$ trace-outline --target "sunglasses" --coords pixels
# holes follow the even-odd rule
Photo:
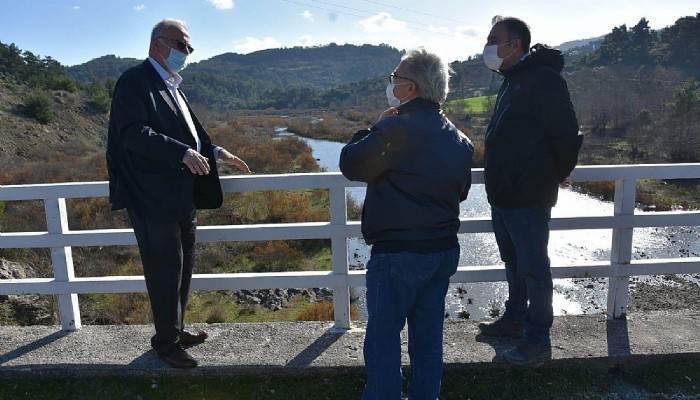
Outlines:
[[[175,42],[176,44],[177,49],[183,52],[188,52],[188,54],[190,54],[194,52],[194,48],[180,40],[170,38],[162,36],[159,37],[159,39],[166,39],[172,42]]]
[[[400,76],[394,73],[391,74],[387,76],[388,82],[392,84],[396,84],[395,78],[396,79],[397,78],[407,80],[415,84],[415,81],[411,79],[406,77]]]

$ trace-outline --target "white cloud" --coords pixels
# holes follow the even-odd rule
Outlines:
[[[80,6],[76,5],[71,8],[76,11],[80,10]]]
[[[312,45],[313,43],[313,37],[310,35],[304,35],[300,37],[298,42],[299,44],[300,45],[304,47],[308,47]]]
[[[314,14],[309,11],[310,10],[306,10],[300,14],[302,17],[312,22],[316,21],[315,20]]]
[[[246,37],[245,39],[239,40],[234,43],[234,48],[236,52],[240,53],[245,54],[261,50],[272,48],[278,48],[282,46],[275,38],[271,37],[266,37],[261,39],[253,37]]]
[[[391,14],[386,12],[382,12],[358,22],[367,33],[374,33],[392,31],[400,31],[405,29],[407,25],[406,22],[393,18]]]
[[[447,27],[441,27],[429,26],[428,29],[430,32],[442,34],[449,34],[450,32],[449,28]]]
[[[234,0],[207,0],[210,4],[214,6],[216,9],[223,10],[233,9],[234,7]]]
[[[458,35],[459,34],[464,36],[475,37],[479,35],[479,33],[477,29],[473,27],[469,26],[460,26],[455,29]]]
[[[146,9],[146,5],[144,4],[140,4],[133,7],[133,10],[137,12],[144,11],[142,10]]]

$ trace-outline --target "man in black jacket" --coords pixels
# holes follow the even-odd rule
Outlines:
[[[340,169],[348,179],[368,183],[362,216],[362,233],[367,243],[373,245],[366,276],[368,319],[364,353],[368,377],[363,396],[364,400],[401,398],[401,331],[408,321],[411,374],[409,399],[435,399],[439,396],[442,365],[444,302],[450,278],[456,271],[460,252],[457,233],[460,226],[459,203],[466,199],[471,182],[472,143],[445,116],[439,107],[447,96],[448,68],[439,57],[424,50],[415,50],[407,54],[389,79],[387,97],[391,107],[383,113],[372,128],[358,132],[342,150],[340,158]]]
[[[502,355],[507,361],[517,364],[526,364],[551,358],[550,331],[553,319],[552,300],[553,291],[550,264],[547,251],[551,208],[556,204],[559,184],[567,178],[575,166],[582,140],[566,83],[561,74],[564,63],[560,51],[537,45],[530,49],[530,29],[524,22],[515,18],[498,18],[492,28],[484,52],[484,61],[488,68],[503,74],[504,80],[498,95],[494,113],[486,133],[485,175],[487,196],[492,208],[493,229],[506,270],[509,287],[509,295],[503,316],[493,323],[480,325],[481,334],[488,336],[523,337],[515,347]]]
[[[141,64],[124,72],[115,86],[109,123],[107,160],[110,183],[110,200],[113,210],[127,209],[138,243],[151,305],[156,333],[151,342],[159,357],[175,368],[194,368],[198,364],[184,349],[202,342],[208,337],[205,332],[189,332],[183,328],[193,266],[196,223],[195,209],[219,208],[222,203],[222,192],[216,165],[217,159],[231,164],[246,172],[250,172],[245,162],[222,148],[214,145],[178,87],[182,79],[178,73],[185,66],[186,58],[193,50],[187,28],[181,21],[165,20],[157,24],[152,31],[149,58]]]

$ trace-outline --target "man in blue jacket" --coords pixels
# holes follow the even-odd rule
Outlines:
[[[444,300],[451,275],[456,271],[460,252],[457,234],[460,225],[458,204],[467,198],[471,182],[472,143],[444,115],[439,105],[446,100],[449,78],[447,66],[435,55],[422,50],[410,51],[389,78],[387,97],[391,107],[383,113],[372,128],[358,132],[341,152],[340,169],[349,180],[367,182],[367,192],[362,215],[362,233],[367,243],[373,245],[366,276],[368,319],[364,350],[368,378],[362,399],[400,400],[402,387],[400,334],[407,320],[411,366],[410,399],[436,399],[439,395],[442,370],[443,321],[445,312]]]
[[[553,289],[549,258],[547,253],[551,208],[556,204],[559,184],[565,180],[576,165],[582,138],[579,134],[578,123],[566,83],[561,74],[564,64],[561,52],[539,44],[530,49],[530,31],[528,25],[517,18],[496,18],[484,50],[484,61],[487,67],[503,75],[504,79],[496,101],[495,110],[486,134],[485,177],[488,200],[492,207],[493,228],[502,258],[506,265],[509,295],[503,316],[493,323],[479,325],[482,335],[521,338],[515,347],[503,354],[505,360],[517,364],[526,364],[551,358],[550,330],[553,322],[552,296]]]

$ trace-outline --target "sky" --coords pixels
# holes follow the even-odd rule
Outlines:
[[[554,46],[568,41],[599,36],[622,24],[633,25],[643,17],[649,18],[652,28],[658,29],[673,24],[679,17],[700,13],[699,0],[560,0],[556,1],[532,0],[485,1],[459,0],[428,1],[424,0],[204,0],[19,0],[0,0],[0,42],[10,43],[43,56],[51,56],[65,65],[76,65],[107,54],[123,57],[146,58],[148,50],[150,32],[153,25],[164,18],[181,19],[188,24],[195,50],[190,61],[198,61],[228,52],[247,53],[268,48],[323,45],[333,42],[340,44],[388,44],[401,49],[423,46],[439,54],[448,61],[461,60],[482,51],[493,17],[499,15],[520,17],[530,25],[534,43],[544,43]]]

